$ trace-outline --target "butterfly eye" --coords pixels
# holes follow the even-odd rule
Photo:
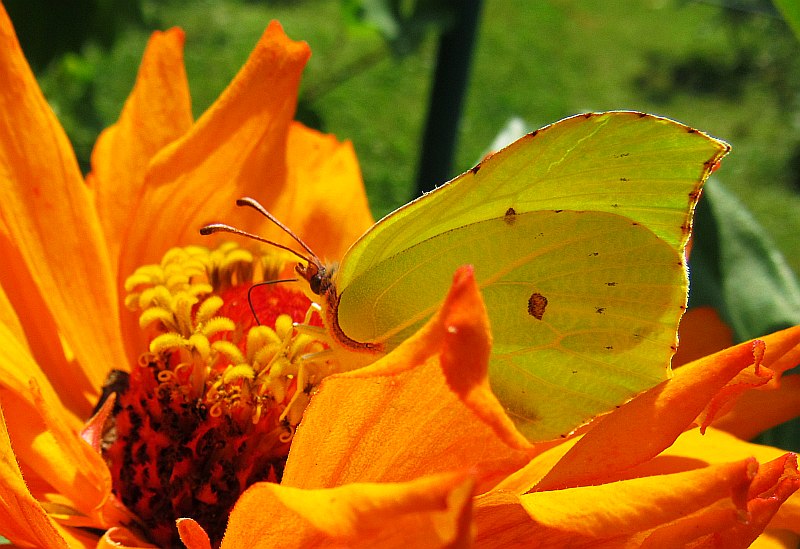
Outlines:
[[[319,295],[322,293],[323,289],[324,276],[324,272],[319,272],[312,277],[309,281],[310,288],[314,294]]]
[[[307,281],[312,292],[316,295],[323,295],[329,286],[330,282],[327,272],[324,266],[311,262],[306,265],[299,263],[296,265],[295,270],[301,277]]]

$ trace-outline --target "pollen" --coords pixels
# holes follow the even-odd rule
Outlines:
[[[115,495],[134,512],[153,542],[166,546],[179,546],[175,519],[189,516],[202,525],[216,547],[222,538],[228,514],[241,492],[256,481],[280,481],[293,434],[320,380],[337,369],[320,330],[321,319],[316,308],[294,282],[269,284],[291,270],[292,262],[282,251],[244,249],[231,242],[212,250],[197,246],[171,249],[157,265],[141,266],[125,281],[125,305],[137,315],[146,343],[123,391],[118,393],[114,416],[104,432],[104,456],[111,470]]]

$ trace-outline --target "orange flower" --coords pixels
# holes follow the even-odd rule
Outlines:
[[[133,522],[129,511],[119,504],[132,498],[110,493],[116,481],[102,456],[80,437],[108,374],[114,370],[137,371],[136,362],[148,349],[153,335],[139,328],[136,316],[124,310],[126,279],[140,266],[158,262],[172,248],[216,242],[197,233],[200,226],[231,212],[234,197],[255,195],[300,232],[321,254],[336,257],[372,222],[352,146],[292,122],[300,74],[310,53],[306,44],[288,40],[277,23],[269,26],[243,70],[207,113],[193,123],[182,59],[183,34],[178,28],[152,36],[137,81],[118,123],[101,134],[92,157],[92,172],[84,181],[66,136],[46,103],[21,52],[8,17],[0,5],[0,198],[0,240],[5,260],[0,276],[0,337],[3,464],[0,533],[20,545],[49,546],[96,545],[96,532]],[[238,256],[211,270],[230,284],[252,260]],[[275,230],[252,215],[243,225],[263,235]],[[102,432],[95,421],[82,435],[100,445]]]
[[[0,242],[7,262],[0,275],[0,447],[0,533],[20,547],[135,547],[182,542],[189,547],[438,546],[745,546],[754,541],[797,539],[800,534],[800,482],[795,455],[739,440],[799,412],[796,384],[780,375],[800,360],[800,326],[706,356],[679,368],[673,377],[561,441],[531,445],[520,436],[489,389],[486,374],[491,329],[470,269],[460,269],[441,309],[419,333],[368,367],[324,377],[305,410],[286,457],[278,427],[293,428],[294,401],[308,397],[306,383],[316,375],[308,362],[279,379],[263,379],[262,359],[294,368],[295,347],[316,349],[315,332],[296,333],[254,297],[262,331],[253,330],[242,292],[258,274],[280,272],[281,258],[222,244],[210,252],[196,230],[209,221],[232,218],[231,205],[237,196],[255,195],[320,253],[335,258],[371,222],[351,147],[291,121],[300,72],[309,53],[305,44],[288,41],[276,23],[269,26],[244,69],[207,113],[192,123],[180,51],[183,38],[178,29],[153,35],[136,84],[118,123],[101,135],[92,157],[92,172],[84,183],[66,138],[34,82],[5,14],[0,12],[0,180]],[[203,483],[193,470],[194,505],[176,516],[144,517],[164,499],[180,497],[190,474],[177,469],[199,453],[208,456]],[[130,384],[90,419],[106,376],[113,370],[131,371]],[[219,482],[249,486],[228,514],[211,519],[207,510],[227,496]],[[240,215],[245,229],[280,239],[280,235],[257,218]],[[191,397],[204,421],[186,430],[183,404]],[[286,297],[267,293],[266,301],[288,308]],[[177,518],[177,533],[158,530]],[[122,305],[140,309],[139,322]],[[266,417],[277,430],[259,430]],[[295,303],[292,319],[306,307]],[[165,434],[189,437],[176,443]],[[261,438],[246,440],[241,429]]]

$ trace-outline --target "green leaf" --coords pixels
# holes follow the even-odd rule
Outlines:
[[[795,0],[774,0],[774,3],[793,32],[796,37],[800,40],[800,3]]]
[[[710,305],[716,308],[724,319],[733,329],[738,340],[746,340],[800,323],[800,284],[797,277],[773,242],[743,204],[720,184],[712,181],[708,183],[696,217],[694,246],[691,261],[691,305]]]

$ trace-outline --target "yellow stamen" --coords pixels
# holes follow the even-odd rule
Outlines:
[[[158,368],[157,378],[163,391],[198,399],[213,417],[229,414],[257,423],[271,413],[274,421],[280,421],[285,432],[279,439],[286,441],[299,421],[311,394],[322,378],[333,370],[330,353],[325,352],[326,333],[320,328],[295,324],[288,314],[278,315],[273,326],[253,326],[253,319],[235,319],[228,316],[224,292],[231,290],[242,296],[240,286],[248,288],[257,280],[278,279],[288,255],[281,252],[254,252],[243,249],[234,243],[227,243],[212,251],[196,246],[172,249],[165,254],[160,264],[141,267],[125,281],[127,307],[140,310],[139,324],[153,333],[148,352],[140,360],[141,366]],[[314,303],[305,313],[305,324],[320,307]]]

